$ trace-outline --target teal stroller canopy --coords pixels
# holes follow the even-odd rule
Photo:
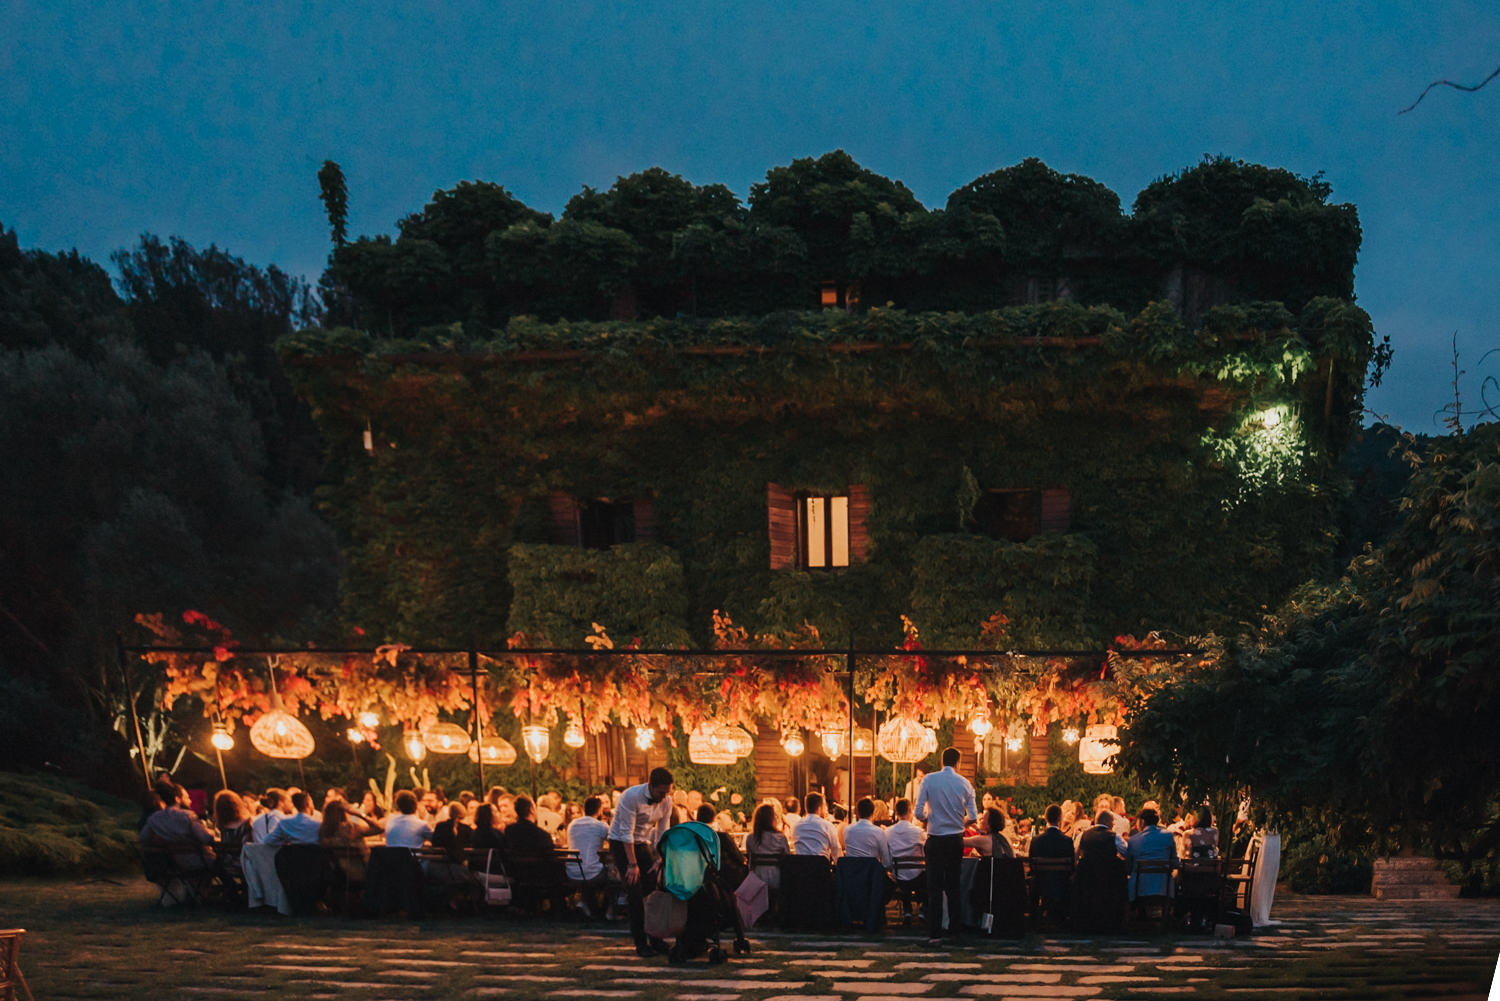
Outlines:
[[[718,835],[711,827],[692,820],[669,828],[659,839],[658,850],[663,859],[663,874],[662,887],[679,900],[688,901],[703,885],[704,877],[710,866],[716,871],[720,864]]]

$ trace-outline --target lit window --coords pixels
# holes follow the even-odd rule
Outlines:
[[[806,496],[801,499],[798,508],[801,564],[808,569],[847,567],[850,563],[849,498],[846,494],[835,496]]]

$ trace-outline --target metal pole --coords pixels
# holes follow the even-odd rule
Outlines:
[[[478,651],[471,648],[468,652],[468,662],[471,678],[471,687],[474,711],[474,739],[477,750],[476,755],[479,783],[479,795],[484,798],[486,789],[484,770],[484,760],[482,738],[483,731],[478,678]]]
[[[123,638],[117,634],[117,663],[121,673],[125,689],[125,697],[130,710],[145,787],[148,792],[152,789],[150,772],[136,705],[136,695],[131,680]]]
[[[229,788],[222,758],[222,753],[215,744],[215,749],[218,766],[221,776],[221,788],[225,789]]]
[[[845,805],[848,819],[852,820],[854,809],[853,793],[857,771],[857,760],[854,749],[854,731],[855,727],[854,712],[855,684],[855,655],[851,644],[847,657],[848,685],[847,693],[848,701],[848,740],[847,751],[850,775],[846,790]]]

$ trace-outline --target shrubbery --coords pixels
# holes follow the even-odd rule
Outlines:
[[[126,800],[106,796],[65,780],[45,776],[0,773],[0,875],[47,875],[69,873],[119,871],[135,863],[137,806]]]

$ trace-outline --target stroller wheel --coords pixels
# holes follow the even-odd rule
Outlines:
[[[733,945],[735,955],[744,955],[749,954],[751,950],[749,942],[745,938],[736,939]]]
[[[715,947],[709,950],[707,958],[709,964],[713,965],[725,963],[728,959],[728,954],[721,948]]]

